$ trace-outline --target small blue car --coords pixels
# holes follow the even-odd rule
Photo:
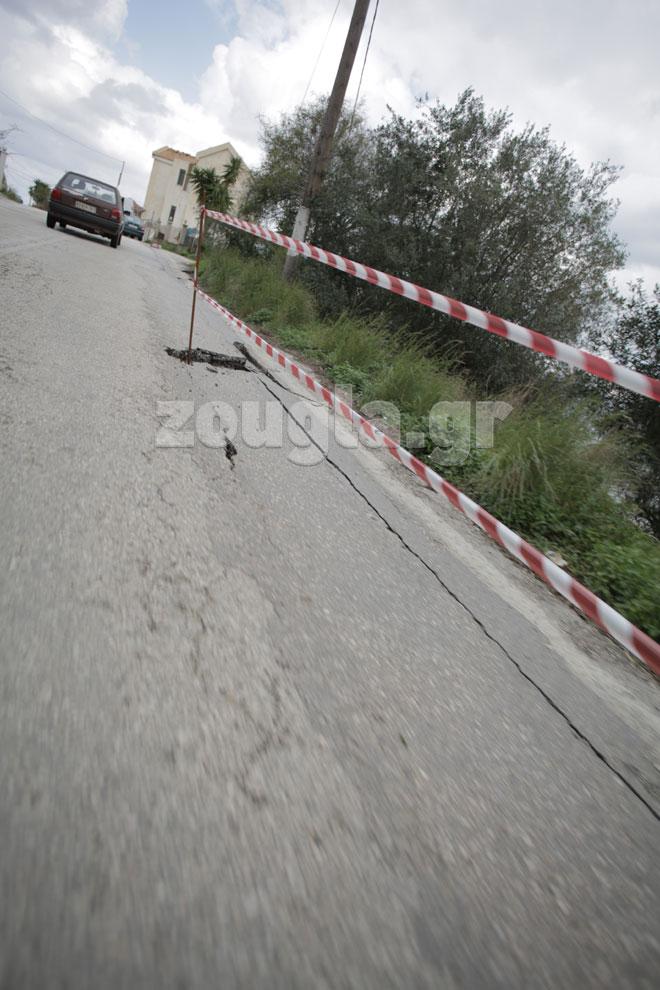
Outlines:
[[[135,238],[136,237],[141,241],[144,235],[144,227],[139,218],[132,215],[124,215],[124,227],[123,232],[124,236]]]

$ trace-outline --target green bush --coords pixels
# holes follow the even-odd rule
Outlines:
[[[529,390],[501,397],[512,403],[514,411],[496,427],[493,449],[472,449],[465,464],[435,468],[515,531],[543,550],[553,549],[565,556],[572,574],[651,636],[660,636],[660,543],[634,524],[635,507],[625,500],[632,486],[628,467],[630,451],[613,425],[600,418],[600,406],[568,398],[555,377],[548,377],[534,393]],[[428,436],[428,413],[438,401],[471,400],[475,397],[456,368],[456,354],[431,355],[419,342],[405,340],[401,331],[393,331],[384,316],[366,318],[350,311],[331,321],[320,321],[310,292],[299,282],[289,285],[281,279],[282,256],[246,257],[234,250],[210,248],[203,258],[199,277],[210,293],[238,315],[269,326],[272,335],[283,348],[292,348],[320,359],[334,383],[353,386],[358,404],[377,399],[394,403],[399,409],[403,444],[407,432],[426,433],[426,446],[414,452],[436,467],[429,458],[435,444]]]
[[[272,334],[283,347],[297,350],[315,356],[320,354],[316,346],[316,338],[312,327],[298,327],[278,326],[273,328]]]
[[[248,314],[245,318],[248,323],[254,323],[263,326],[268,326],[272,320],[273,316],[272,310],[267,307],[263,307],[253,312]]]
[[[18,195],[14,189],[10,187],[0,187],[0,194],[1,194],[10,200],[19,203],[23,202],[22,198]]]
[[[623,493],[628,483],[625,454],[618,434],[600,425],[592,405],[583,401],[568,407],[563,393],[551,390],[530,399],[523,394],[513,397],[514,410],[497,428],[495,445],[480,458],[469,481],[476,494],[489,502],[494,513],[526,528],[532,523],[551,539],[560,539],[564,545],[574,539],[579,542],[584,528],[589,529],[618,511],[616,493]]]
[[[332,367],[329,373],[331,379],[336,385],[345,386],[352,386],[356,394],[361,396],[369,384],[369,375],[364,371],[351,365],[347,362],[343,362]]]
[[[444,366],[440,358],[432,359],[419,348],[410,345],[393,351],[378,369],[364,395],[365,399],[372,400],[377,399],[394,403],[402,413],[409,413],[428,422],[428,415],[435,404],[440,401],[457,401],[469,397],[462,378]]]
[[[362,319],[350,313],[344,313],[337,319],[329,323],[319,324],[316,335],[319,347],[324,351],[331,366],[345,364],[365,372],[371,371],[380,364],[386,354],[382,321],[373,319],[369,320]]]
[[[204,283],[210,293],[231,310],[241,314],[253,313],[266,308],[271,315],[269,323],[295,326],[307,324],[315,318],[315,306],[310,293],[298,284],[289,285],[283,281],[281,275],[282,259],[278,257],[264,261],[259,258],[245,258],[235,251],[224,249],[211,249],[203,275]]]
[[[652,536],[635,529],[622,518],[609,532],[598,536],[585,548],[582,559],[576,568],[575,575],[581,577],[591,590],[651,636],[660,640],[660,543]]]

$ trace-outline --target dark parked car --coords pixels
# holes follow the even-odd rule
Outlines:
[[[47,226],[53,228],[58,221],[63,228],[69,225],[110,239],[111,246],[115,248],[119,246],[123,229],[122,200],[118,189],[101,181],[73,172],[67,172],[52,190],[48,206]]]
[[[141,241],[144,235],[144,227],[139,218],[133,215],[124,215],[124,224],[123,235],[134,238],[136,237]]]

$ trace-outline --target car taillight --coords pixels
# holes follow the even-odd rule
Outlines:
[[[110,215],[113,220],[115,220],[119,221],[121,218],[120,213],[118,209],[113,209],[115,210],[112,210]]]
[[[52,190],[51,197],[52,199],[57,200],[61,200],[62,193],[60,188],[56,187]]]

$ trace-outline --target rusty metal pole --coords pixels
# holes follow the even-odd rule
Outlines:
[[[187,362],[190,366],[191,360],[191,356],[193,333],[197,290],[199,266],[204,220],[204,210],[206,190],[203,189],[200,213],[199,229],[195,269],[193,295],[190,330],[189,343]]]

